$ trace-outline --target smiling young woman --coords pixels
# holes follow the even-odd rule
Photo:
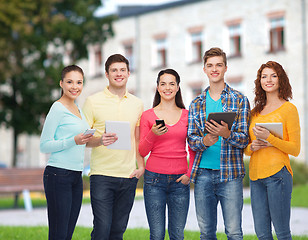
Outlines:
[[[165,214],[166,206],[168,206],[168,232],[171,240],[180,239],[184,239],[184,229],[188,211],[190,191],[189,185],[191,169],[194,157],[194,152],[190,150],[189,168],[187,165],[186,141],[188,121],[188,110],[186,110],[182,100],[180,88],[180,77],[176,71],[172,69],[167,69],[159,72],[157,79],[157,87],[152,108],[144,112],[141,117],[140,124],[140,138],[139,151],[142,156],[150,155],[146,163],[146,170],[144,176],[144,195],[146,212],[150,230],[150,239],[164,239],[165,233]],[[156,123],[157,119],[164,120],[165,126]]]
[[[62,90],[62,97],[52,105],[45,121],[40,140],[40,148],[41,152],[50,154],[43,176],[44,188],[47,201],[47,206],[49,233],[49,239],[71,239],[74,231],[81,207],[83,190],[82,178],[85,144],[92,138],[92,134],[84,135],[83,133],[89,126],[82,112],[75,103],[76,98],[81,94],[83,86],[83,72],[81,68],[75,65],[71,65],[63,68],[60,83]]]
[[[273,239],[272,234],[272,223],[278,239],[292,239],[290,227],[290,209],[293,180],[292,178],[293,174],[290,163],[289,155],[297,156],[300,151],[300,128],[298,112],[296,107],[288,101],[292,98],[292,89],[287,75],[282,66],[278,62],[270,61],[259,68],[255,82],[255,106],[252,113],[249,130],[250,141],[245,150],[245,154],[250,156],[249,172],[251,195],[251,201],[255,230],[258,238]],[[265,128],[256,125],[256,123],[271,123],[280,121],[283,125],[283,138],[276,137]]]

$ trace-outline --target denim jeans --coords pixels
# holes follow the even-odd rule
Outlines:
[[[123,235],[126,229],[130,212],[134,202],[136,187],[138,179],[136,178],[122,178],[99,175],[90,175],[90,191],[92,211],[94,216],[93,223],[93,229],[91,235],[91,239],[98,240],[123,240]]]
[[[168,206],[168,231],[170,240],[184,240],[184,229],[186,222],[188,212],[190,193],[190,186],[175,181],[183,174],[175,175],[160,174],[152,172],[146,170],[144,176],[144,197],[146,212],[150,230],[150,240],[164,240],[165,234],[166,206]]]
[[[49,240],[67,240],[71,239],[73,234],[80,211],[82,200],[83,189],[82,176],[81,171],[76,171],[70,170],[49,166],[48,165],[45,169],[43,178],[45,194],[47,201],[48,222],[49,228]]]
[[[255,229],[258,239],[264,240],[273,239],[272,232],[271,223],[273,223],[278,240],[288,240],[293,238],[291,237],[290,224],[291,199],[293,180],[291,175],[285,166],[279,172],[269,177],[250,182],[251,194],[251,202]]]
[[[241,228],[242,220],[243,196],[243,183],[241,178],[226,182],[220,182],[220,170],[214,170],[199,168],[197,174],[194,193],[195,197],[196,212],[198,223],[200,230],[200,239],[216,239],[217,221],[217,210],[218,202],[220,202],[222,210],[225,227],[225,232],[229,240],[243,239],[242,226]]]

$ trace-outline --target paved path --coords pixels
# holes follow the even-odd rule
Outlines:
[[[23,209],[9,210],[0,210],[0,225],[23,226],[36,226],[38,225],[47,226],[47,217],[46,208],[35,208],[32,212],[28,212]],[[308,235],[308,208],[292,208],[291,219],[291,227],[293,235]],[[128,228],[148,228],[148,227],[143,200],[136,200],[133,207],[128,225]],[[250,205],[244,205],[243,212],[243,230],[244,234],[254,234],[252,214]],[[90,204],[83,204],[77,225],[79,226],[92,227],[92,212]],[[186,227],[186,230],[193,230],[197,231],[199,230],[196,218],[194,203],[193,193],[191,193],[191,198],[190,205]],[[224,232],[223,222],[222,217],[221,210],[219,207],[218,218],[218,232]],[[249,194],[246,190],[245,195]]]

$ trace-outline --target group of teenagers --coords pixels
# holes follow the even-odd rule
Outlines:
[[[90,194],[93,217],[93,229],[91,233],[91,240],[122,240],[134,201],[137,181],[144,173],[144,200],[151,240],[164,240],[167,217],[169,240],[183,240],[190,199],[190,182],[194,183],[194,191],[196,214],[200,232],[200,239],[216,239],[218,202],[221,206],[226,234],[229,240],[243,239],[242,224],[243,192],[243,180],[245,173],[243,154],[250,156],[249,171],[252,210],[255,230],[258,239],[272,239],[272,223],[279,240],[291,239],[290,222],[292,183],[293,173],[290,164],[289,155],[297,156],[300,151],[300,126],[297,108],[289,101],[292,97],[292,89],[286,72],[279,63],[272,61],[262,64],[257,72],[254,91],[254,107],[251,111],[247,97],[227,84],[224,78],[227,68],[226,54],[219,48],[212,48],[205,52],[203,59],[203,70],[209,81],[209,86],[190,103],[189,110],[185,109],[181,94],[179,73],[172,69],[166,69],[159,72],[156,81],[157,86],[152,108],[143,112],[143,101],[128,92],[126,86],[130,73],[128,60],[120,54],[111,55],[105,63],[105,75],[109,82],[105,89],[87,98],[82,109],[77,106],[75,101],[82,91],[84,82],[84,72],[76,64],[63,68],[60,83],[62,95],[51,107],[45,121],[40,140],[40,148],[42,152],[50,154],[43,176],[47,207],[50,240],[67,240],[72,238],[82,203],[82,175],[85,146],[92,148],[90,167]],[[105,131],[105,121],[119,121],[130,122],[130,150],[113,149],[109,146],[119,139],[115,133]],[[231,130],[225,122],[206,121],[210,112],[237,112]],[[281,122],[283,126],[283,140],[276,136],[266,129],[255,123]],[[96,129],[95,134],[84,134],[85,130],[91,128]],[[164,125],[156,123],[156,119],[164,119]]]

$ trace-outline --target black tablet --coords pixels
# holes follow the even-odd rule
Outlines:
[[[220,124],[221,124],[221,121],[227,122],[229,130],[231,130],[232,125],[236,116],[236,112],[213,112],[208,115],[207,121],[213,120]],[[208,132],[205,128],[205,133],[209,133]]]

